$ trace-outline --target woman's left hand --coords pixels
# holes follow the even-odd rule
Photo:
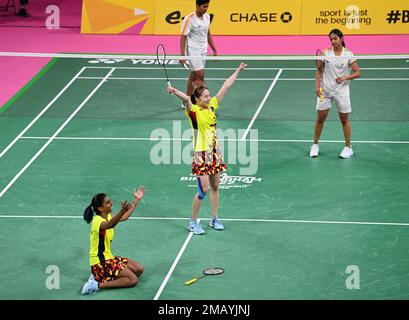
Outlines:
[[[247,64],[243,63],[241,63],[238,68],[240,71],[246,68],[247,66]]]
[[[134,190],[135,201],[137,202],[141,201],[140,200],[143,196],[145,192],[145,188],[144,186],[140,186],[137,191],[135,187]]]
[[[347,80],[346,77],[342,76],[344,77],[340,77],[336,78],[335,82],[336,81],[339,85],[340,84],[346,81]]]
[[[176,89],[172,87],[167,87],[167,89],[166,89],[169,94],[174,94],[176,90]]]

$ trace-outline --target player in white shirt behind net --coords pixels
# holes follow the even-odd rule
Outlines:
[[[331,42],[332,48],[325,49],[317,60],[317,70],[315,75],[316,85],[316,93],[317,97],[316,106],[318,113],[317,119],[315,123],[314,138],[314,143],[310,150],[310,157],[317,157],[319,153],[319,147],[318,143],[326,119],[333,102],[335,102],[344,133],[345,145],[339,156],[345,159],[350,158],[353,154],[351,143],[351,127],[349,119],[349,114],[351,111],[351,106],[349,84],[350,80],[355,79],[360,77],[360,69],[356,60],[352,52],[345,47],[344,39],[343,33],[338,29],[333,29],[329,34],[329,38]],[[343,59],[329,59],[325,57],[347,57]]]
[[[213,51],[213,55],[217,57],[217,51],[210,32],[210,27],[211,19],[210,15],[206,13],[210,4],[210,0],[196,0],[196,10],[185,17],[182,21],[180,43],[180,50],[181,56],[203,57],[199,59],[181,59],[180,63],[186,66],[190,71],[187,86],[187,95],[191,96],[195,88],[204,84],[205,63],[208,46],[209,44]]]

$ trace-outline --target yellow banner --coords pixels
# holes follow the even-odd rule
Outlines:
[[[289,0],[283,1],[261,0],[211,0],[208,13],[212,16],[211,32],[215,35],[327,35],[332,28],[339,28],[346,34],[409,34],[409,0],[392,0],[386,1],[364,0],[334,0],[330,1],[322,0]],[[179,35],[181,22],[184,17],[196,9],[195,0],[83,0],[82,14],[81,33],[102,34],[142,34]]]
[[[155,1],[151,0],[83,0],[82,10],[81,33],[89,34],[153,34],[153,23],[154,17]]]
[[[300,33],[301,13],[301,6],[302,0],[289,0],[280,2],[276,1],[222,1],[211,1],[208,12],[212,17],[211,32],[215,35],[292,35]],[[188,1],[158,1],[156,5],[154,29],[154,33],[159,34],[166,35],[170,34],[175,35],[180,34],[180,30],[181,22],[184,17],[195,10],[195,1],[190,0]]]
[[[316,0],[303,0],[303,6],[301,28],[301,34],[306,35],[313,35],[328,34],[332,29],[337,28],[343,31],[344,34],[409,34],[409,0],[403,0],[378,1],[370,0],[334,0],[330,1]]]

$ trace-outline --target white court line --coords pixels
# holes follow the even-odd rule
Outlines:
[[[405,81],[409,80],[409,78],[357,78],[359,79],[354,79],[354,81]],[[313,78],[282,78],[284,79],[280,79],[280,81],[315,81],[315,79]]]
[[[359,79],[354,79],[354,81],[405,81],[409,80],[409,78],[357,78]],[[315,79],[313,78],[287,78],[283,79],[280,79],[280,81],[315,81]]]
[[[254,122],[264,105],[271,92],[278,80],[283,70],[281,68],[277,73],[273,81],[263,99],[253,117],[251,121],[243,135],[241,139],[241,140],[245,140]]]
[[[43,146],[29,161],[17,174],[7,185],[0,193],[0,199],[7,191],[27,169],[36,159],[48,146],[65,127],[71,120],[82,108],[95,93],[109,77],[116,68],[112,68],[105,77],[94,89],[77,108],[61,126],[57,130],[48,140]]]
[[[185,241],[180,250],[173,263],[162,283],[160,287],[155,295],[153,300],[158,300],[164,289],[171,276],[179,261],[187,247],[193,235],[193,232],[189,232],[189,233]]]
[[[157,64],[153,64],[156,66],[146,67],[116,67],[117,69],[124,70],[158,70],[162,71],[164,69]],[[276,67],[272,68],[256,68],[246,67],[245,71],[246,70],[258,70],[262,71],[265,70],[269,71],[282,69],[285,70],[316,70],[316,68],[280,68]],[[233,71],[237,70],[237,67],[227,68],[222,68],[206,67],[206,70],[221,71]],[[183,67],[169,67],[169,65],[166,65],[166,69],[169,70],[187,70]],[[111,67],[90,66],[86,66],[87,69],[106,69]],[[406,69],[404,68],[395,68],[398,69]]]
[[[184,138],[186,139],[178,138],[143,138],[133,137],[117,137],[119,138],[113,137],[56,137],[55,140],[105,140],[132,141],[192,141],[192,139],[190,138]],[[35,137],[25,136],[27,137],[22,137],[22,139],[45,140],[49,138],[50,137]]]
[[[55,102],[72,84],[86,68],[84,66],[67,84],[49,103],[28,125],[20,132],[17,136],[0,154],[0,158],[22,137],[39,119]]]
[[[264,68],[262,67],[258,68],[250,67],[246,67],[245,71],[246,70],[261,70],[259,71],[267,70],[269,71],[274,70],[278,70],[282,69],[286,71],[305,71],[316,70],[316,67],[309,67],[311,68],[305,67],[276,67]],[[125,70],[163,70],[159,65],[155,64],[155,67],[151,66],[152,67],[116,67],[116,69]],[[367,67],[363,68],[360,68],[360,70],[409,70],[409,67],[378,67],[380,68],[375,67],[371,68],[372,67]],[[237,67],[227,68],[222,68],[206,67],[206,70],[216,70],[226,71],[237,70]],[[108,69],[112,67],[98,66],[86,66],[87,69]],[[167,70],[187,70],[183,67],[169,67],[169,65],[165,65]]]
[[[121,61],[130,59],[133,60],[149,60],[156,61],[156,55],[140,55],[122,54],[118,55],[110,54],[98,54],[76,53],[62,53],[16,52],[4,52],[0,52],[0,56],[32,57],[40,57],[49,58],[53,57],[58,58],[67,58],[74,59],[72,58],[87,59],[117,59]],[[216,56],[207,56],[205,60],[212,61],[214,60],[219,61],[292,61],[309,60],[314,61],[317,59],[316,55],[276,55],[272,56],[258,55],[243,56],[229,55],[220,55]],[[384,55],[357,55],[353,56],[358,60],[388,60],[397,59],[401,60],[409,58],[409,55],[401,54],[388,54]],[[190,58],[191,59],[203,59],[203,57],[201,56],[168,55],[166,60],[178,60]],[[334,57],[336,56],[327,56],[324,58],[331,60],[343,60],[350,59],[350,57],[344,56]]]
[[[49,215],[17,215],[13,214],[15,215],[0,215],[0,218],[23,218],[44,219],[83,219],[83,216],[75,215],[76,216],[68,215],[55,216]],[[130,217],[131,220],[186,220],[186,221],[190,219],[191,218],[183,218],[161,217]],[[201,220],[205,220],[207,219],[203,219]]]
[[[143,80],[143,81],[150,80],[155,80],[162,81],[165,79],[162,77],[151,77],[147,78],[145,77],[141,78],[125,77],[110,77],[110,80],[136,80],[134,81]],[[358,78],[353,81],[405,81],[409,80],[409,78]],[[273,78],[239,78],[235,81],[269,81],[273,80]],[[278,81],[315,81],[315,78],[282,78]],[[104,79],[101,77],[88,77],[84,76],[82,77],[78,77],[78,79],[85,80],[97,80]],[[169,80],[178,81],[186,81],[186,78],[181,77],[177,78],[176,77],[172,78],[169,78]],[[225,81],[225,78],[207,78],[207,80],[212,81]]]
[[[319,224],[332,224],[355,225],[372,225],[395,226],[409,226],[409,223],[391,222],[384,222],[362,221],[345,221],[323,220],[304,220],[282,219],[258,219],[236,218],[221,218],[222,221],[237,222],[251,222],[274,223],[296,223]],[[5,218],[26,219],[30,218],[35,219],[83,219],[83,216],[62,216],[30,215],[0,215],[0,218]],[[187,221],[191,218],[160,217],[131,217],[130,220],[174,220]],[[199,220],[210,221],[211,218],[202,218]]]
[[[100,140],[123,141],[153,141],[151,142],[160,141],[192,141],[192,138],[159,138],[137,137],[55,137],[55,140],[89,140],[94,141]],[[220,138],[219,141],[237,141],[260,142],[270,142],[311,143],[312,139],[246,139],[244,140],[240,139],[224,139]],[[350,143],[376,144],[409,144],[409,141],[398,141],[376,140],[354,140]],[[31,136],[24,136],[20,139],[43,140],[47,140],[51,137]],[[344,140],[320,140],[320,143],[344,143]]]
[[[162,77],[143,77],[139,78],[127,77],[110,77],[110,80],[164,80],[164,78]],[[237,78],[236,81],[269,81],[273,80],[273,78]],[[90,77],[82,76],[84,77],[80,77],[77,79],[92,80],[96,80],[103,79],[100,77]],[[207,82],[208,80],[215,81],[224,81],[227,79],[225,78],[206,78]],[[186,77],[169,77],[169,80],[181,80],[186,81]]]

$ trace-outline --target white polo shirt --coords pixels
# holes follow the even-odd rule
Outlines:
[[[350,59],[325,59],[325,57],[331,57],[335,56],[332,48],[324,50],[322,60],[325,66],[323,71],[322,78],[322,86],[325,92],[332,96],[334,95],[341,96],[349,96],[349,80],[339,84],[335,80],[336,78],[350,74],[351,64],[356,61],[353,54],[349,49],[343,48],[342,54],[340,56],[346,57],[350,57]]]
[[[198,49],[203,52],[207,52],[208,42],[208,35],[210,24],[210,14],[204,14],[201,19],[196,14],[196,12],[192,12],[183,19],[181,27],[181,34],[187,36],[187,48]]]

